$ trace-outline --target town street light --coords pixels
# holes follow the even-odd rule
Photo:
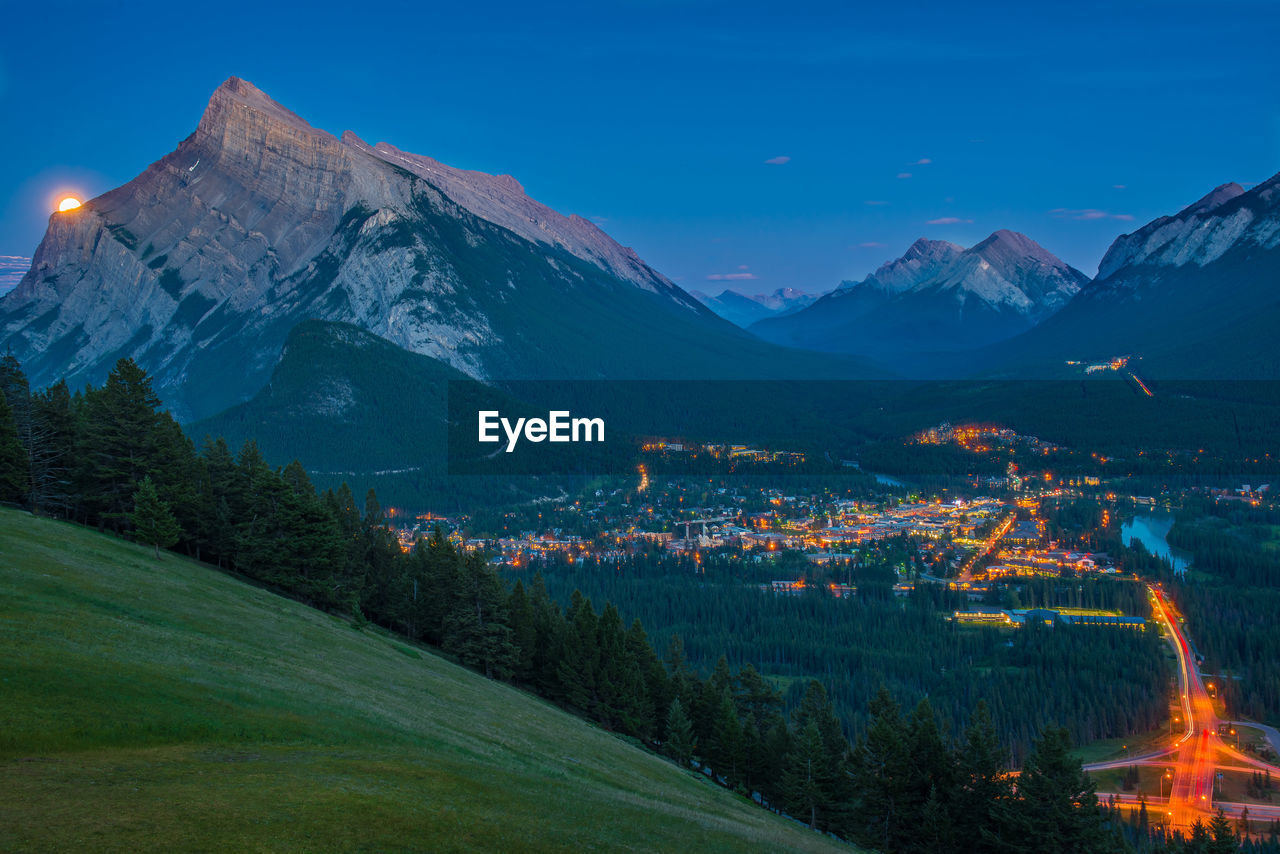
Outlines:
[[[1161,782],[1161,796],[1164,797],[1164,780],[1172,780],[1172,773],[1171,769],[1166,769],[1165,773],[1162,775]],[[1171,782],[1170,784],[1170,798],[1171,796]]]

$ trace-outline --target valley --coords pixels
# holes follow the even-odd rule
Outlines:
[[[933,77],[897,94],[896,121],[843,126],[837,151],[806,117],[701,126],[734,84],[735,24],[715,19],[692,51],[723,71],[662,82],[666,54],[625,92],[581,96],[619,73],[611,53],[656,13],[638,11],[584,40],[599,52],[546,80],[530,54],[494,88],[471,55],[431,80],[376,71],[324,91],[289,74],[256,75],[308,119],[242,77],[227,77],[187,120],[157,100],[109,175],[55,188],[39,246],[0,260],[0,766],[0,848],[19,850],[676,851],[1080,852],[1178,854],[1280,851],[1280,809],[1273,804],[1280,735],[1280,445],[1280,179],[1270,158],[1253,181],[1217,183],[1245,168],[1234,158],[1182,171],[1144,165],[1146,183],[1103,174],[1160,159],[1107,128],[1111,160],[1097,151],[1096,98],[1036,133],[1002,125],[988,101],[958,119]],[[414,47],[376,53],[428,65],[465,42],[476,57],[529,49],[496,19],[455,32],[402,9]],[[436,150],[448,162],[321,126],[345,118]],[[640,112],[656,90],[685,106],[678,122]],[[1076,139],[1017,180],[1005,165]],[[867,52],[843,38],[816,66]],[[880,48],[873,76],[902,77]],[[10,158],[35,164],[56,139]],[[995,31],[1009,14],[976,17]]]

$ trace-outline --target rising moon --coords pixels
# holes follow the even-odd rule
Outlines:
[[[67,197],[62,199],[58,206],[58,212],[64,212],[78,208],[81,206],[81,202],[75,197]]]

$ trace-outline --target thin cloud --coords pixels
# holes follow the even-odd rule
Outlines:
[[[878,242],[870,241],[858,244],[858,248],[868,249],[873,248],[883,248],[885,244]]]
[[[754,280],[757,278],[753,273],[747,272],[742,272],[738,273],[731,273],[723,274],[719,273],[707,275],[705,280],[712,281],[731,281]]]
[[[764,161],[765,164],[774,165],[782,165],[788,163],[792,158],[789,156],[775,156]]]
[[[913,177],[912,173],[908,172],[899,172],[896,177],[899,179],[909,179]]]
[[[927,221],[927,224],[932,225],[972,224],[974,221],[971,219],[965,219],[954,217],[943,217]]]
[[[869,206],[885,206],[889,205],[889,202],[880,200],[868,200],[863,203]]]
[[[24,256],[8,255],[0,255],[0,294],[5,294],[15,288],[22,278],[30,268],[32,259]]]
[[[1128,188],[1125,184],[1114,184],[1112,189],[1123,190]]]
[[[1075,209],[1057,208],[1049,211],[1050,215],[1056,218],[1080,221],[1091,221],[1109,219],[1125,221],[1133,220],[1134,216],[1127,214],[1114,213],[1100,209]]]
[[[921,158],[913,163],[912,166],[928,165],[932,163],[932,160],[929,158]]]

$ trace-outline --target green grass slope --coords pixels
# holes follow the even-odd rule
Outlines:
[[[237,581],[202,565],[170,555],[157,562],[146,550],[81,528],[0,509],[0,849],[27,851],[463,851],[638,851],[851,850],[772,814],[517,690],[486,679],[387,635],[366,630]]]

